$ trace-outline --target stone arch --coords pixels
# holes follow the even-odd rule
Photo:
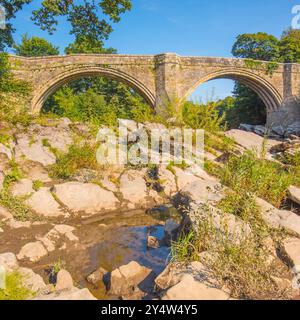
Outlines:
[[[85,77],[94,76],[104,76],[112,79],[117,80],[126,84],[137,91],[147,102],[151,107],[155,108],[155,97],[151,90],[146,87],[143,83],[131,76],[119,70],[103,67],[98,66],[94,67],[89,66],[81,67],[80,67],[62,72],[52,77],[43,85],[36,90],[33,97],[31,105],[31,109],[32,113],[38,113],[42,109],[43,105],[50,95],[52,94],[63,85],[75,80]]]
[[[267,113],[277,111],[281,107],[283,99],[282,95],[278,91],[273,85],[272,83],[263,77],[247,70],[239,69],[223,69],[208,74],[200,78],[192,88],[188,90],[188,91],[184,98],[188,98],[200,85],[206,82],[217,79],[228,79],[237,81],[247,86],[257,93],[264,103],[267,109]]]

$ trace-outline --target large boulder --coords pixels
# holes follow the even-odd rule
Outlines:
[[[71,274],[66,270],[63,269],[59,271],[57,275],[57,279],[55,288],[57,291],[62,290],[70,289],[73,288],[73,280]]]
[[[28,260],[31,262],[36,262],[38,261],[47,255],[48,253],[41,241],[37,241],[35,242],[31,242],[24,245],[17,256],[18,260]]]
[[[298,267],[298,272],[300,272],[300,239],[298,238],[288,238],[283,241],[283,248],[282,246],[283,253],[285,257],[288,261],[291,266],[294,267]]]
[[[169,197],[173,196],[177,191],[177,187],[175,178],[174,174],[170,171],[164,166],[160,166],[159,169],[159,178],[161,186],[164,188],[164,193]]]
[[[117,209],[119,205],[119,201],[112,192],[105,190],[99,186],[94,184],[87,184],[76,182],[70,182],[54,186],[54,192],[57,198],[70,210],[76,212],[83,212],[89,214],[95,214],[101,211],[112,211]]]
[[[11,149],[3,144],[0,143],[0,154],[4,154],[8,157],[7,158],[11,160],[13,156]]]
[[[124,200],[130,204],[127,206],[133,209],[138,207],[141,208],[146,206],[148,201],[148,195],[146,183],[144,177],[145,172],[143,170],[141,171],[129,170],[122,175],[120,179],[120,191],[122,195]]]
[[[165,294],[163,295],[162,300],[229,300],[230,296],[228,292],[222,288],[214,278],[211,272],[203,265],[199,262],[193,262],[187,270],[183,272],[180,281],[175,285],[167,290]]]
[[[182,267],[177,265],[173,263],[170,263],[159,276],[155,279],[155,283],[159,289],[164,290],[165,290],[176,285],[177,284],[181,281],[183,276]]]
[[[180,193],[185,194],[190,198],[190,200],[196,203],[217,202],[221,200],[223,196],[222,189],[223,189],[221,185],[217,182],[215,181],[198,179],[185,185],[180,191]]]
[[[263,150],[264,145],[265,146],[267,153],[266,151],[266,156],[269,160],[273,158],[269,152],[271,148],[280,143],[278,141],[270,139],[266,140],[262,137],[252,132],[248,132],[234,129],[229,131],[225,132],[225,136],[226,136],[236,141],[237,144],[245,150],[250,150],[254,152],[259,156],[260,156]]]
[[[23,161],[21,164],[22,170],[28,179],[32,180],[33,181],[40,181],[44,183],[51,182],[51,178],[49,176],[47,171],[41,163],[29,161],[27,160],[28,161]]]
[[[184,275],[181,281],[176,285],[168,290],[167,290],[166,294],[162,297],[162,300],[229,300],[229,295],[225,292],[220,289],[213,286],[208,285],[208,284],[195,279],[192,275]]]
[[[138,263],[133,261],[128,264],[120,267],[111,272],[109,287],[109,292],[111,295],[122,296],[122,297],[131,295],[137,290],[139,290],[139,285],[147,279],[152,272],[151,270],[138,264]]]
[[[182,226],[184,230],[193,230],[197,234],[201,225],[209,223],[209,226],[218,232],[227,239],[229,239],[234,243],[238,244],[243,241],[250,237],[252,232],[249,224],[232,214],[224,213],[215,207],[206,203],[199,205],[192,202],[190,209],[186,211],[184,217],[183,226]]]
[[[11,189],[11,192],[14,197],[21,197],[31,195],[29,194],[34,193],[33,184],[31,180],[27,179],[21,179],[21,180],[14,184]]]
[[[300,236],[300,216],[291,211],[284,210],[280,210],[276,208],[264,200],[259,198],[256,198],[256,202],[261,209],[262,213],[262,216],[265,222],[269,225],[274,228],[284,228],[295,233],[299,236]]]
[[[33,140],[33,138],[29,136],[24,134],[17,135],[17,144],[15,148],[15,156],[17,161],[21,161],[25,158],[32,161],[41,163],[42,165],[46,166],[54,164],[56,162],[56,158],[52,152],[50,151],[48,147],[44,146],[42,142],[38,140]]]
[[[201,178],[197,177],[189,172],[187,172],[177,167],[173,167],[173,171],[174,171],[177,183],[178,190],[181,191],[186,185],[200,181],[200,182],[203,181]]]
[[[41,291],[46,289],[46,285],[42,277],[39,275],[33,272],[34,271],[28,268],[19,268],[18,271],[22,276],[22,284],[26,287],[31,291],[35,293],[39,293]]]
[[[300,205],[300,189],[294,186],[291,186],[288,190],[288,195],[289,199],[296,203]]]
[[[4,253],[0,254],[0,266],[3,266],[7,272],[11,272],[15,270],[19,267],[17,259],[14,253],[8,252],[9,253]]]
[[[0,221],[4,221],[11,220],[13,219],[13,215],[5,208],[1,206],[0,207]]]
[[[41,188],[40,190],[36,192],[27,200],[26,199],[26,204],[32,208],[37,214],[46,217],[54,217],[63,216],[65,215],[60,206],[58,202],[55,200],[50,191],[49,188]]]

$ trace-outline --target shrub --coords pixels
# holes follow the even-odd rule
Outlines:
[[[245,190],[258,196],[273,204],[274,206],[279,207],[286,195],[286,191],[293,181],[294,177],[293,173],[289,170],[284,170],[281,164],[263,159],[258,159],[254,153],[249,151],[239,157],[235,156],[230,157],[221,173],[221,180],[225,185],[229,186],[234,190]]]
[[[68,152],[64,153],[58,154],[57,162],[49,168],[50,177],[62,179],[67,179],[76,173],[77,170],[82,169],[91,169],[95,170],[99,169],[99,165],[96,158],[96,146],[93,146],[88,143],[84,143],[83,145],[74,144],[70,146]]]
[[[32,297],[35,294],[27,288],[22,284],[22,282],[24,278],[21,274],[17,272],[13,272],[13,273],[8,274],[6,278],[6,288],[4,289],[0,289],[0,300],[25,300]]]
[[[268,256],[265,247],[256,241],[256,237],[250,237],[237,243],[225,233],[218,230],[213,223],[211,215],[207,212],[203,217],[198,226],[197,232],[191,232],[186,235],[181,237],[178,242],[172,244],[172,248],[173,260],[183,262],[199,260],[211,270],[221,286],[224,285],[231,290],[231,296],[240,299],[282,299],[291,298],[290,293],[277,287],[271,276],[279,276],[283,270],[268,264],[266,260]],[[207,252],[210,254],[199,259],[199,254]]]
[[[220,116],[220,112],[219,112],[217,103],[213,102],[209,102],[206,104],[199,104],[191,102],[186,102],[183,107],[182,114],[183,112],[183,120],[186,125],[191,128],[196,129],[203,129],[209,132],[217,132],[222,130],[222,123],[224,119],[224,116]]]

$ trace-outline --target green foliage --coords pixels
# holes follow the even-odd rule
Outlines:
[[[283,33],[281,39],[278,39],[272,35],[260,32],[253,34],[242,34],[237,37],[232,49],[232,54],[236,57],[246,59],[246,64],[252,68],[256,68],[262,63],[253,60],[259,60],[270,61],[266,66],[266,73],[272,75],[278,67],[278,62],[293,63],[300,62],[300,30],[295,30],[289,29]],[[265,124],[266,114],[265,105],[258,95],[249,88],[240,83],[236,83],[234,94],[236,98],[235,107],[230,110],[230,115],[228,115],[228,122],[230,127],[237,127],[240,123],[259,124]]]
[[[262,240],[270,235],[269,229],[262,218],[261,212],[259,207],[257,206],[255,198],[253,194],[247,190],[243,189],[236,189],[233,191],[228,191],[225,197],[219,202],[219,207],[223,212],[234,215],[246,222],[250,225],[254,235],[256,238],[257,243],[262,243]]]
[[[290,29],[286,31],[285,31],[282,36],[280,46],[281,57],[281,61],[287,63],[299,63],[300,61],[300,30]]]
[[[25,198],[23,197],[15,197],[11,194],[10,190],[10,186],[14,183],[21,179],[23,175],[20,169],[17,164],[13,160],[9,162],[10,166],[10,170],[5,176],[3,185],[3,189],[0,193],[0,205],[8,209],[12,214],[15,219],[19,221],[26,221],[34,218],[33,212],[31,210],[24,202]]]
[[[30,86],[26,83],[26,82],[14,79],[10,71],[11,68],[9,62],[8,58],[8,54],[1,52],[0,53],[0,93],[4,93],[2,92],[16,94],[23,96],[25,96],[29,94],[31,90]]]
[[[14,44],[13,35],[15,31],[15,29],[10,21],[15,18],[17,12],[21,10],[25,4],[29,4],[32,0],[2,0],[1,5],[5,8],[6,28],[2,29],[0,29],[0,51],[3,51]]]
[[[14,45],[15,53],[18,55],[28,57],[35,56],[33,57],[42,56],[46,56],[57,55],[59,54],[59,50],[46,40],[42,38],[38,37],[33,37],[29,38],[27,34],[26,34],[22,36],[22,40],[21,44],[17,45]]]
[[[171,249],[171,256],[173,261],[184,263],[187,261],[190,261],[194,259],[193,255],[195,252],[195,248],[194,243],[195,235],[193,231],[190,231],[187,235],[183,234],[179,237],[178,241],[174,242],[172,242]]]
[[[44,105],[43,112],[55,114],[68,117],[75,121],[83,121],[98,125],[104,124],[109,125],[115,125],[118,118],[122,118],[133,119],[139,122],[148,121],[154,118],[154,110],[145,102],[143,98],[132,89],[124,84],[114,80],[101,77],[86,77],[75,81],[59,89]],[[68,54],[85,53],[96,53],[100,54],[111,53],[116,53],[116,50],[111,48],[107,49],[103,48],[103,42],[82,36],[76,39],[74,43],[69,45],[65,51]]]
[[[260,32],[255,34],[242,34],[237,37],[236,41],[233,46],[232,50],[232,54],[236,57],[256,60],[269,61],[275,60],[276,61],[279,57],[280,52],[279,45],[279,41],[275,36]]]
[[[221,220],[220,224],[224,226],[224,232],[220,232],[214,223],[208,208],[198,213],[202,218],[198,225],[197,232],[192,232],[180,238],[179,241],[172,244],[172,248],[173,260],[181,262],[193,261],[198,260],[208,267],[221,286],[224,285],[231,290],[231,296],[238,299],[286,299],[290,297],[289,293],[277,287],[272,278],[274,276],[279,276],[282,271],[276,265],[276,268],[268,263],[266,259],[267,255],[267,248],[261,243],[257,241],[257,237],[250,236],[238,242],[231,238],[226,230],[226,217]],[[210,254],[199,258],[199,255],[207,251]]]
[[[91,39],[85,36],[80,36],[82,37],[77,37],[74,42],[75,43],[71,43],[65,50],[65,54],[79,54],[83,53],[90,54],[115,54],[117,51],[113,48],[109,48],[107,49],[103,47],[103,42],[98,40],[99,39]]]
[[[4,289],[0,289],[0,300],[26,300],[33,297],[34,293],[22,284],[23,280],[24,280],[24,276],[17,272],[12,272],[14,273],[9,273],[6,278],[6,288]]]
[[[43,186],[44,185],[42,181],[38,180],[34,180],[36,181],[33,181],[33,188],[35,191],[39,191]]]
[[[11,184],[21,179],[23,175],[17,163],[13,160],[12,159],[9,163],[10,167],[10,171],[6,174],[4,182],[4,188],[7,189],[8,189]]]
[[[221,125],[224,119],[224,116],[220,114],[217,103],[213,102],[209,102],[205,105],[191,102],[186,102],[183,108],[183,120],[186,125],[191,128],[196,129],[203,129],[209,132],[216,132],[221,130]]]
[[[0,205],[1,205],[9,210],[12,214],[15,219],[19,221],[26,221],[30,220],[34,218],[34,216],[30,208],[26,205],[24,201],[25,199],[21,197],[16,197],[12,196],[9,190],[5,190],[0,193]]]
[[[73,175],[80,169],[91,169],[96,170],[100,168],[99,164],[97,163],[96,154],[96,146],[91,146],[88,142],[83,144],[74,144],[70,146],[67,153],[58,154],[57,162],[49,168],[49,172],[51,177],[55,178],[64,179],[68,179]]]
[[[0,119],[8,122],[13,124],[20,123],[27,124],[30,117],[27,111],[29,103],[28,98],[31,91],[31,86],[26,82],[14,79],[10,71],[10,66],[7,53],[0,53]]]
[[[70,120],[87,122],[98,125],[104,124],[111,125],[115,125],[118,118],[133,119],[139,122],[150,121],[154,118],[154,110],[137,94],[125,85],[116,81],[99,78],[95,79],[87,78],[80,83],[73,84],[69,86],[65,86],[56,93],[50,103],[44,106],[43,112],[56,114],[70,118]],[[87,86],[87,90],[83,89]]]
[[[40,9],[33,11],[33,19],[37,25],[51,34],[55,31],[60,17],[65,17],[70,22],[71,26],[70,33],[77,37],[86,36],[92,39],[98,39],[103,40],[107,39],[112,30],[110,22],[119,22],[121,14],[131,9],[131,0],[119,0],[115,1],[107,0],[102,0],[98,2],[92,1],[86,1],[79,3],[74,1],[62,0],[55,1],[49,0],[43,1]],[[103,17],[98,17],[101,13]],[[109,17],[108,21],[105,16]]]
[[[274,206],[279,207],[286,195],[287,188],[292,184],[295,175],[290,171],[286,171],[280,164],[263,159],[258,159],[253,152],[247,152],[240,157],[232,156],[226,163],[221,176],[222,183],[230,187],[234,190],[245,190],[258,196],[273,204]]]
[[[122,14],[131,9],[131,0],[102,0],[97,2],[88,0],[79,2],[66,0],[45,0],[37,5],[37,9],[32,12],[32,19],[42,30],[46,30],[52,35],[56,29],[61,19],[65,19],[71,24],[70,33],[76,38],[87,37],[92,40],[97,40],[101,41],[106,40],[113,30],[111,24],[119,22]],[[0,31],[0,50],[11,47],[14,45],[13,35],[15,31],[11,21],[15,18],[17,12],[21,10],[25,4],[29,4],[33,0],[2,0],[1,3],[6,10],[6,28]]]

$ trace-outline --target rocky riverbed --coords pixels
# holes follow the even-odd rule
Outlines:
[[[28,127],[8,128],[3,123],[1,129],[8,138],[5,144],[0,144],[0,188],[4,194],[0,208],[0,263],[8,273],[17,272],[24,275],[23,282],[34,294],[35,299],[223,299],[241,298],[232,295],[231,289],[225,286],[207,266],[202,258],[211,254],[204,250],[195,261],[180,263],[170,261],[170,244],[184,232],[196,231],[203,218],[209,215],[215,228],[238,243],[250,238],[253,233],[251,226],[236,215],[225,214],[219,210],[218,205],[228,190],[218,179],[203,170],[191,171],[187,168],[161,165],[154,168],[118,167],[100,171],[86,168],[81,169],[66,179],[52,178],[48,169],[57,162],[57,151],[66,153],[76,134],[91,139],[87,126],[72,123],[67,119],[49,120],[46,124],[33,124]],[[256,199],[265,223],[275,229],[286,230],[288,234],[279,245],[271,239],[267,239],[269,260],[283,270],[278,278],[274,276],[273,282],[293,299],[300,293],[293,286],[300,261],[300,218],[297,209],[300,204],[300,190],[292,185],[289,189],[289,200],[293,205],[289,208],[276,208],[260,198]],[[235,152],[241,153],[254,148],[259,155],[264,139],[255,133],[238,130],[232,130],[224,134],[235,141]],[[266,157],[275,162],[274,153],[284,153],[286,149],[282,145],[290,142],[269,139],[266,144]],[[207,152],[205,157],[220,167],[227,155],[219,151]],[[19,177],[15,176],[16,167],[23,173]],[[226,220],[226,231],[223,224]],[[154,124],[146,124],[149,128]]]

